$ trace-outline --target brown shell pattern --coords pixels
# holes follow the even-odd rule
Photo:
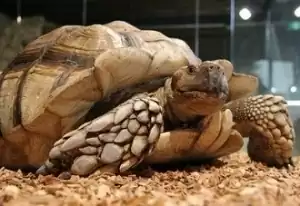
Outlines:
[[[67,132],[74,124],[85,115],[95,102],[103,98],[103,92],[97,83],[94,74],[96,58],[106,51],[115,49],[132,47],[148,53],[153,60],[152,64],[160,58],[155,56],[159,51],[164,50],[168,51],[177,50],[180,55],[173,58],[170,62],[174,61],[173,67],[166,71],[157,71],[151,74],[148,80],[153,79],[163,74],[170,75],[176,68],[178,62],[185,58],[191,61],[198,61],[199,59],[195,57],[188,46],[179,40],[174,41],[159,32],[141,30],[125,22],[120,21],[116,21],[102,25],[80,26],[64,26],[54,30],[40,37],[36,40],[27,45],[23,52],[19,54],[1,74],[0,79],[0,117],[1,131],[3,136],[7,136],[14,128],[20,125],[24,128],[28,130],[38,131],[42,124],[47,125],[59,124],[63,133]],[[124,65],[125,72],[128,72],[135,82],[144,81],[140,76],[135,76],[134,72],[130,73],[131,71],[129,66]],[[55,121],[47,117],[55,115]],[[181,61],[183,64],[188,62]],[[145,71],[143,76],[148,73]]]

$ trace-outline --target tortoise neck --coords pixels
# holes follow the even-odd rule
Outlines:
[[[173,94],[174,94],[172,89],[171,87],[171,83],[172,79],[168,78],[165,82],[164,86],[159,88],[158,90],[154,92],[154,96],[160,101],[160,103],[163,107],[163,114],[164,118],[169,120],[171,123],[175,125],[180,122],[185,122],[192,119],[196,116],[198,115],[194,114],[190,114],[186,109],[186,107],[183,103],[179,103],[176,99]]]

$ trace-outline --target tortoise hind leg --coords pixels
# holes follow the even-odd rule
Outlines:
[[[249,137],[248,150],[249,157],[253,160],[263,162],[271,166],[287,166],[293,163],[291,159],[295,135],[293,125],[287,109],[287,104],[284,98],[280,96],[269,95],[261,95],[234,100],[226,105],[225,108],[229,108],[233,114],[233,118],[237,125],[236,129],[245,137]]]
[[[115,173],[124,172],[133,167],[143,160],[145,156],[151,153],[156,143],[163,128],[162,109],[157,99],[145,95],[134,97],[105,114],[93,120],[82,125],[77,129],[66,134],[59,140],[55,143],[53,148],[49,151],[49,158],[42,167],[40,167],[36,173],[41,174],[59,173],[65,171],[69,171],[73,174],[85,176],[90,174],[98,169],[102,172],[111,172]]]

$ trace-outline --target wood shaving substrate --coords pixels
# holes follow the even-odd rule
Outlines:
[[[135,206],[142,205],[165,206],[179,205],[180,206],[192,205],[207,206],[217,205],[236,206],[240,205],[263,206],[271,205],[276,206],[282,205],[291,206],[300,205],[300,166],[296,161],[296,167],[291,169],[278,169],[251,162],[245,153],[237,153],[222,159],[223,164],[195,166],[185,170],[179,170],[163,172],[155,172],[149,177],[134,175],[135,174],[123,176],[107,174],[94,174],[85,178],[74,176],[67,180],[50,176],[36,176],[32,174],[24,174],[3,169],[0,170],[0,206],[23,206],[36,205],[59,206],[79,206],[84,205],[97,206],[122,205]]]

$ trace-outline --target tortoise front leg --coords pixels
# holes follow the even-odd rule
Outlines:
[[[295,136],[293,125],[287,109],[287,104],[284,98],[280,96],[269,95],[261,95],[239,99],[229,103],[224,107],[231,110],[233,114],[233,118],[236,123],[238,123],[236,129],[245,137],[249,137],[248,150],[249,157],[253,160],[263,162],[271,166],[287,166],[292,163],[292,153]]]
[[[243,145],[243,138],[236,130],[232,129],[233,124],[231,110],[227,110],[223,112],[219,111],[211,116],[206,118],[205,122],[201,124],[201,128],[185,129],[179,129],[162,133],[153,151],[149,156],[145,157],[145,162],[152,164],[161,164],[171,162],[188,162],[192,160],[200,161],[205,160],[212,159],[231,154],[241,149]]]
[[[133,98],[120,105],[104,115],[82,125],[78,129],[65,134],[64,137],[57,141],[49,153],[49,158],[42,167],[39,168],[37,172],[39,174],[59,173],[65,171],[69,171],[73,174],[80,175],[88,175],[98,169],[102,172],[106,172],[121,173],[133,167],[143,160],[145,156],[152,152],[163,128],[162,107],[158,104],[158,100],[145,95]]]

